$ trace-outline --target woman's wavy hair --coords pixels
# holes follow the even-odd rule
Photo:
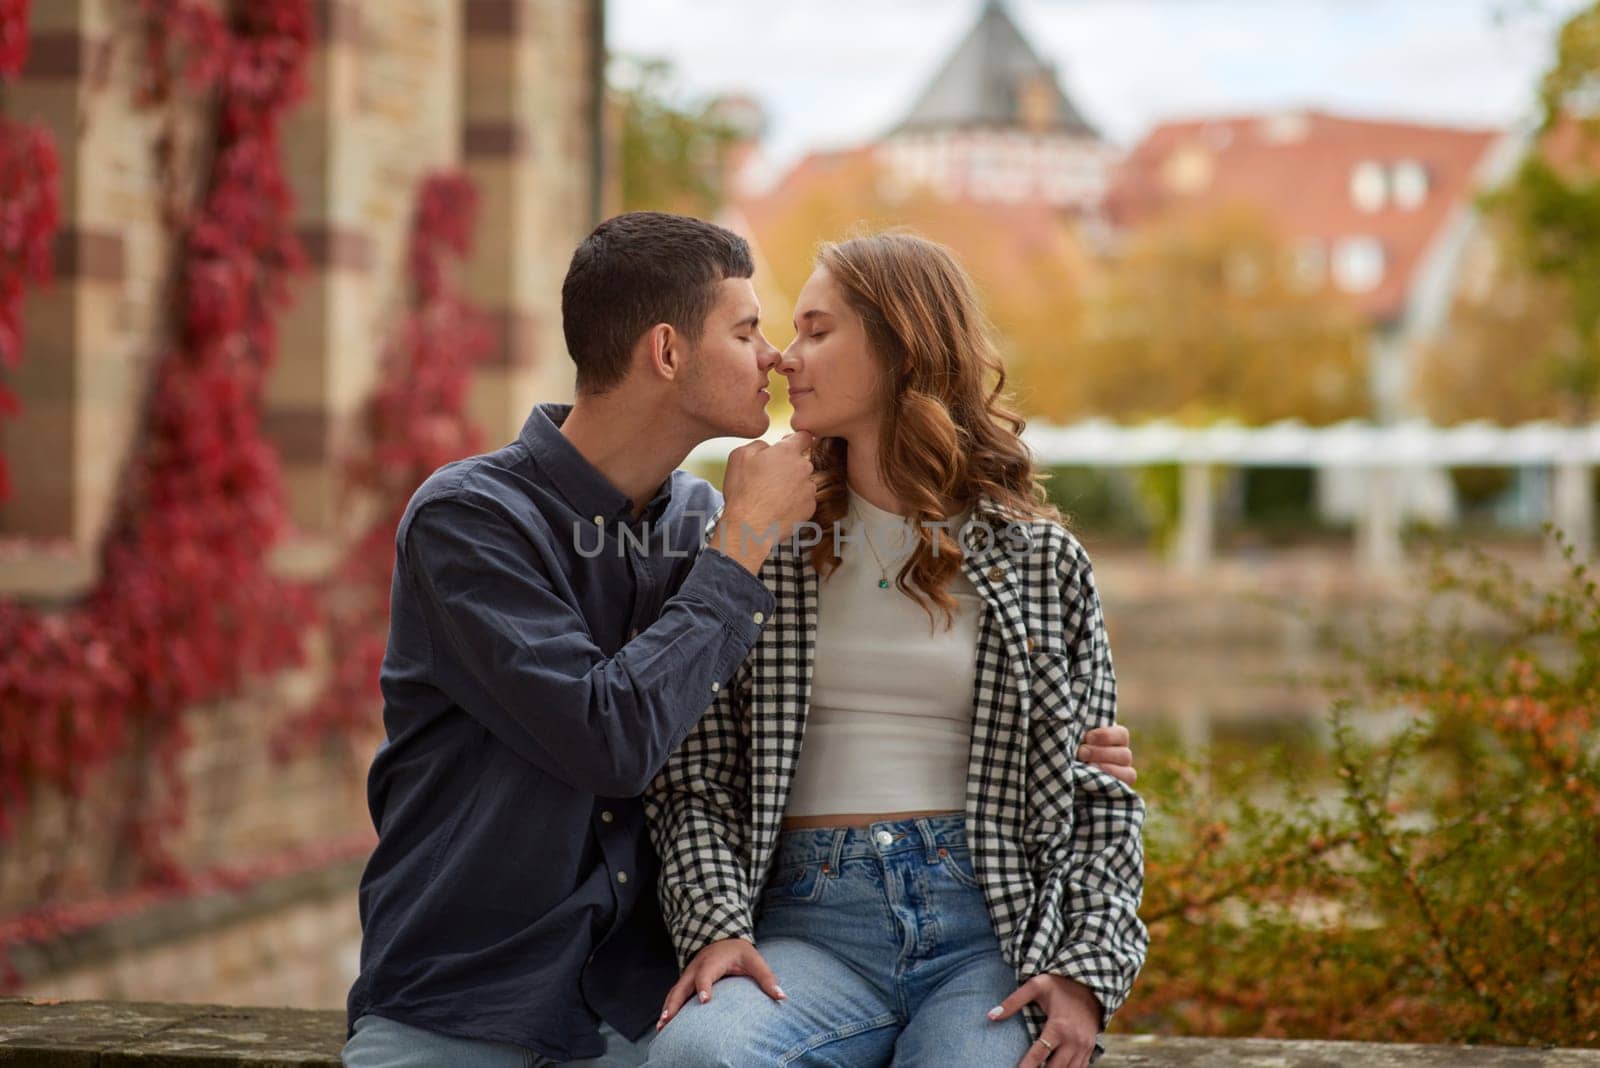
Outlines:
[[[821,245],[816,258],[863,321],[871,355],[879,364],[885,404],[880,429],[879,474],[907,509],[919,544],[896,577],[896,587],[921,604],[934,624],[933,604],[943,611],[947,630],[957,603],[945,588],[960,570],[961,553],[951,528],[923,525],[944,523],[942,500],[958,501],[958,513],[987,497],[1000,512],[973,518],[992,523],[1042,518],[1065,524],[1065,519],[1049,500],[1030,453],[1019,438],[1026,421],[1011,407],[1004,366],[972,280],[946,247],[905,230],[894,230]],[[817,476],[817,505],[813,520],[825,531],[834,530],[847,513],[846,442],[841,438],[819,438],[811,456]],[[824,536],[811,550],[812,566],[824,579],[841,564],[832,538]]]

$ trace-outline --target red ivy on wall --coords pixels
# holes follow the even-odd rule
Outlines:
[[[489,351],[494,336],[486,318],[463,297],[447,260],[469,256],[476,213],[476,193],[469,179],[455,173],[427,177],[419,190],[408,248],[410,309],[384,353],[376,388],[362,412],[363,444],[347,466],[348,490],[374,502],[379,519],[349,547],[334,573],[324,601],[329,644],[337,652],[328,686],[313,707],[276,734],[273,748],[281,758],[297,753],[330,734],[352,741],[371,733],[379,698],[375,687],[386,640],[389,589],[394,563],[394,540],[399,520],[416,486],[441,465],[480,450],[480,435],[465,411],[472,367]]]
[[[275,320],[302,256],[291,227],[292,194],[284,176],[278,135],[283,116],[301,92],[312,27],[308,0],[247,0],[225,19],[203,3],[134,0],[146,18],[146,104],[169,100],[176,84],[217,93],[215,156],[204,201],[174,218],[180,273],[173,346],[158,361],[146,424],[104,545],[100,584],[71,611],[42,613],[0,600],[0,838],[7,834],[35,784],[78,794],[141,728],[153,739],[161,795],[143,807],[126,828],[142,864],[140,889],[74,905],[54,903],[0,925],[0,989],[21,980],[5,966],[5,948],[102,922],[154,900],[259,880],[322,856],[342,858],[367,846],[347,842],[227,874],[182,871],[162,848],[163,834],[182,822],[185,804],[174,763],[186,740],[183,716],[195,704],[236,693],[248,675],[301,662],[303,634],[320,615],[337,656],[321,699],[275,734],[273,751],[286,758],[327,736],[366,737],[375,721],[395,528],[412,491],[436,467],[479,449],[479,435],[465,412],[471,370],[493,343],[487,319],[464,299],[450,261],[468,256],[477,202],[471,183],[459,174],[434,174],[419,189],[406,263],[412,287],[406,316],[385,350],[378,385],[365,407],[363,444],[347,464],[348,490],[373,500],[378,519],[349,549],[318,596],[274,578],[265,558],[285,519],[276,458],[259,430],[260,394],[276,350]],[[42,276],[56,203],[29,215],[0,184],[0,258]],[[25,0],[0,0],[0,63],[26,52]],[[0,358],[21,349],[21,330],[4,334],[7,289],[0,288]],[[32,220],[20,245],[8,244],[14,219]]]
[[[409,311],[385,353],[378,387],[365,406],[363,444],[348,464],[349,489],[376,502],[379,519],[352,543],[322,592],[321,603],[330,643],[339,653],[323,694],[306,713],[287,722],[274,738],[273,750],[281,759],[296,755],[332,736],[351,742],[370,737],[380,699],[375,685],[384,647],[394,536],[400,515],[417,485],[440,465],[478,450],[480,434],[465,412],[471,368],[489,349],[494,336],[485,317],[463,298],[447,261],[469,255],[477,198],[470,181],[457,174],[438,174],[425,179],[418,194],[408,255],[411,294]],[[47,902],[37,909],[0,920],[0,991],[20,989],[24,977],[8,963],[10,949],[18,944],[44,942],[121,919],[176,897],[230,891],[366,854],[372,846],[370,833],[315,843],[242,864],[184,872],[182,882],[143,886],[82,901]]]
[[[173,219],[179,276],[174,345],[158,359],[147,419],[102,549],[101,581],[83,603],[66,612],[39,612],[0,600],[0,836],[6,835],[36,784],[80,794],[138,729],[151,738],[161,795],[148,800],[127,826],[146,878],[181,887],[188,878],[162,849],[163,835],[183,820],[184,800],[174,764],[186,741],[183,715],[194,705],[236,693],[248,676],[302,662],[302,636],[320,616],[336,654],[327,688],[308,712],[287,722],[273,740],[279,757],[302,751],[327,735],[366,736],[374,722],[396,524],[413,490],[436,467],[479,449],[479,437],[465,411],[471,370],[493,342],[489,323],[463,296],[450,261],[469,255],[476,208],[475,190],[460,174],[431,175],[419,189],[406,261],[411,287],[406,317],[385,350],[378,383],[363,412],[363,444],[347,465],[348,490],[373,500],[378,519],[349,549],[317,597],[272,575],[266,557],[285,520],[277,458],[259,428],[262,387],[277,350],[275,322],[303,256],[292,231],[292,192],[284,175],[279,137],[282,118],[303,90],[303,69],[311,44],[310,0],[249,0],[225,18],[205,3],[134,0],[146,19],[146,104],[167,101],[179,84],[216,93],[215,153],[203,202]],[[26,50],[8,14],[26,6],[0,0],[0,55]]]
[[[53,139],[44,129],[0,117],[0,375],[18,366],[22,353],[22,299],[26,286],[48,282],[52,274],[51,244],[59,225],[59,167]],[[27,24],[28,0],[0,0],[0,82],[17,75],[26,61],[28,50]],[[16,414],[17,398],[0,379],[0,419]],[[9,473],[4,457],[0,455],[0,502],[9,495]]]
[[[251,673],[275,670],[301,661],[301,635],[315,616],[310,596],[273,576],[265,558],[285,519],[277,460],[260,427],[260,397],[277,346],[276,315],[286,301],[288,277],[302,265],[279,141],[282,118],[302,92],[313,27],[309,0],[255,0],[235,5],[227,18],[193,0],[136,0],[147,21],[153,87],[161,93],[180,59],[183,78],[216,94],[215,152],[204,197],[188,217],[175,221],[180,275],[171,349],[159,356],[146,421],[103,544],[100,582],[81,605],[62,613],[41,613],[0,601],[0,831],[8,830],[35,783],[78,793],[127,742],[134,726],[147,732],[166,795],[147,799],[126,828],[148,877],[181,883],[183,875],[162,848],[162,833],[183,820],[183,800],[174,762],[186,739],[181,713],[195,704],[235,693]]]
[[[29,0],[0,0],[0,78],[13,76],[21,70],[28,53],[28,41],[27,28]]]

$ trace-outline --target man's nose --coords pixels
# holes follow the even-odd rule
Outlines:
[[[758,366],[764,372],[770,372],[777,366],[782,357],[782,353],[763,337],[761,341],[761,350],[758,356]]]

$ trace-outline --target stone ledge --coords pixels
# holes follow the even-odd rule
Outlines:
[[[337,1065],[346,1027],[343,1012],[160,1003],[62,1002],[23,998],[0,998],[0,1064],[29,1064],[43,1068],[137,1066],[144,1068],[217,1068],[233,1064],[282,1068]],[[1600,1050],[1575,1050],[1242,1039],[1218,1039],[1112,1035],[1106,1038],[1107,1055],[1100,1063],[1108,1068],[1219,1068],[1237,1066],[1269,1068],[1332,1068],[1353,1065],[1425,1068],[1600,1068]]]
[[[21,976],[21,990],[52,975],[109,961],[121,954],[148,950],[283,910],[297,904],[336,897],[349,899],[351,909],[355,909],[355,893],[367,857],[361,856],[245,884],[239,890],[221,890],[160,902],[114,919],[36,943],[20,943],[10,948],[10,965]],[[4,1029],[0,1024],[0,1050],[4,1049]]]
[[[1597,1068],[1600,1064],[1600,1050],[1369,1043],[1295,1040],[1189,1038],[1115,1034],[1106,1036],[1107,1055],[1098,1064],[1113,1068],[1288,1068],[1342,1068],[1349,1065],[1376,1066],[1383,1068]]]
[[[15,1063],[51,1068],[105,1068],[136,1065],[145,1068],[209,1068],[213,1066],[244,1065],[272,1068],[337,1065],[344,1034],[343,1012],[243,1008],[165,1003],[71,1002],[9,998],[0,1000],[0,1064]]]

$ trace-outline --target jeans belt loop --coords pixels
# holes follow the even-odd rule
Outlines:
[[[938,863],[940,849],[937,837],[934,832],[929,819],[924,817],[916,820],[915,824],[923,841],[925,852],[925,859],[928,864]]]
[[[845,827],[834,828],[834,834],[829,864],[829,870],[832,876],[836,878],[841,874],[842,855],[849,832],[849,828]]]

